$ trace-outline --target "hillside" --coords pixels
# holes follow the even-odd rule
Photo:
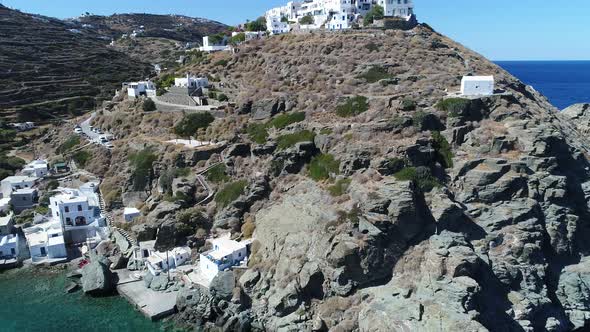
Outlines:
[[[143,26],[141,37],[162,38],[183,42],[202,42],[202,37],[220,32],[228,28],[228,26],[218,22],[200,18],[194,18],[178,15],[131,14],[116,14],[109,16],[104,16],[90,15],[80,17],[72,21],[76,23],[91,25],[90,29],[92,29],[103,35],[116,40],[124,34],[130,34],[135,30],[139,30]]]
[[[544,97],[480,55],[423,25],[408,31],[357,30],[335,33],[289,34],[243,44],[235,54],[216,54],[202,64],[178,69],[177,74],[189,72],[211,75],[217,89],[238,106],[227,106],[225,115],[211,123],[177,112],[142,112],[141,101],[124,100],[98,114],[92,125],[108,130],[118,137],[111,153],[92,146],[86,168],[104,178],[101,188],[108,206],[117,214],[124,205],[141,207],[142,216],[131,224],[121,224],[141,241],[158,238],[159,242],[190,245],[195,254],[207,250],[205,238],[230,230],[237,238],[254,239],[247,269],[219,274],[209,292],[198,287],[182,289],[177,301],[177,322],[206,330],[304,331],[566,331],[590,328],[590,247],[586,239],[590,236],[590,142],[569,119],[587,118],[584,107],[563,117]],[[488,97],[446,98],[458,89],[462,75],[495,75],[497,94]],[[214,140],[218,145],[194,150],[169,143],[188,122],[198,140]],[[72,127],[55,128],[45,150],[53,151],[70,137]],[[198,184],[197,172],[215,164],[203,176],[216,195],[207,201],[207,187]]]

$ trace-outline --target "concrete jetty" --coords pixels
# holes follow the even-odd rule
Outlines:
[[[116,271],[119,276],[119,282],[117,286],[118,293],[126,299],[141,312],[147,317],[153,321],[159,320],[175,313],[176,311],[176,298],[178,291],[162,292],[155,291],[146,287],[143,281],[133,278],[130,271],[121,271]]]

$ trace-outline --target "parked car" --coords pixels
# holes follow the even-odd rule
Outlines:
[[[80,127],[76,127],[74,130],[75,133],[80,134],[83,132],[81,128]]]
[[[114,146],[111,142],[108,142],[103,145],[108,149],[110,149],[114,148]]]

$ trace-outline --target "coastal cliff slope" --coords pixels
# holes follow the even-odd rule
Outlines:
[[[590,316],[590,243],[590,170],[587,137],[541,95],[489,61],[422,24],[409,31],[362,30],[333,33],[289,34],[243,44],[235,54],[215,54],[209,61],[180,69],[174,74],[209,74],[217,89],[237,105],[199,134],[199,139],[224,141],[228,144],[210,151],[197,151],[164,144],[183,116],[180,112],[144,113],[140,101],[123,101],[97,116],[93,125],[112,131],[119,139],[112,153],[95,154],[89,168],[100,169],[105,179],[101,187],[114,207],[141,201],[143,215],[130,229],[141,240],[166,237],[204,251],[206,237],[228,229],[254,239],[247,270],[222,274],[212,291],[185,288],[179,297],[177,321],[206,329],[292,331],[565,331],[588,328]],[[448,99],[450,93],[458,91],[462,75],[495,75],[497,94],[492,96]],[[202,208],[194,205],[208,194],[194,186],[194,179],[173,169],[189,169],[189,174],[221,160],[219,173],[206,175],[217,195]],[[138,166],[128,156],[146,152],[154,154],[145,182],[137,182]],[[172,176],[171,197],[159,193]],[[60,145],[59,133],[49,147]]]

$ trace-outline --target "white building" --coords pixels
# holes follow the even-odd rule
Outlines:
[[[373,7],[374,0],[308,0],[300,2],[290,2],[285,6],[278,7],[268,10],[265,15],[267,22],[267,30],[272,34],[286,33],[290,30],[289,26],[289,22],[296,22],[300,23],[302,18],[310,15],[313,19],[313,24],[305,25],[300,26],[303,29],[317,29],[323,27],[330,30],[338,30],[351,28],[355,22],[365,15]],[[379,0],[379,4],[384,8],[384,16],[399,17],[408,20],[410,20],[414,12],[414,8],[412,0]]]
[[[62,227],[59,223],[53,221],[27,228],[23,230],[27,241],[31,257],[34,263],[51,262],[63,261],[67,259],[67,252]]]
[[[21,173],[26,176],[33,177],[42,178],[48,175],[48,168],[49,170],[48,164],[46,160],[35,160],[30,163],[26,165],[23,169]]]
[[[243,33],[245,37],[245,41],[248,41],[258,39],[262,39],[266,36],[266,32],[264,31],[246,31],[242,32],[232,32],[232,37],[236,37],[235,36]]]
[[[12,127],[16,129],[18,131],[25,131],[30,130],[35,128],[35,124],[32,122],[25,122],[23,123],[16,123],[12,124]]]
[[[145,265],[152,275],[156,276],[169,270],[172,270],[184,264],[190,260],[191,256],[191,250],[187,247],[178,247],[166,252],[160,252],[154,249],[155,244],[156,240],[139,242],[139,250],[134,253],[134,259],[138,261],[143,261]]]
[[[409,20],[414,13],[414,6],[412,0],[379,0],[379,5],[384,8],[384,16],[389,17],[399,17],[404,19]]]
[[[4,212],[5,213],[9,211],[11,206],[11,198],[9,197],[5,197],[7,198],[0,198],[0,212]]]
[[[142,81],[136,82],[127,83],[127,89],[129,98],[137,98],[141,96],[153,97],[156,96],[156,87],[154,83],[150,81]]]
[[[19,213],[25,210],[33,208],[38,202],[38,193],[37,189],[33,188],[26,188],[22,189],[14,190],[11,195],[11,204],[13,209],[15,213]]]
[[[494,94],[494,76],[463,76],[461,83],[461,95],[468,96],[485,96]]]
[[[0,235],[8,235],[13,233],[14,227],[14,215],[11,211],[9,214],[3,217],[0,217]]]
[[[0,235],[0,260],[12,259],[16,259],[19,254],[19,236],[12,234],[7,235]]]
[[[37,183],[38,179],[37,177],[23,176],[11,176],[6,178],[0,182],[0,192],[2,198],[6,198],[11,197],[11,195],[14,191],[22,189],[30,189],[34,187]]]
[[[210,42],[209,37],[210,36],[206,36],[204,37],[203,38],[203,46],[199,47],[199,50],[203,52],[207,52],[226,51],[230,51],[231,47],[227,44],[227,37],[223,38],[223,40],[219,43],[214,43]]]
[[[238,242],[230,239],[230,233],[227,233],[218,238],[208,240],[214,248],[201,254],[200,253],[199,266],[201,275],[210,280],[211,280],[217,275],[219,271],[223,271],[232,267],[247,263],[248,246],[252,241],[246,241]]]
[[[140,211],[136,208],[125,207],[127,208],[124,209],[124,218],[126,222],[130,222],[134,220],[135,218],[140,216],[141,215]]]
[[[175,86],[178,87],[185,87],[190,89],[205,88],[209,86],[208,78],[206,77],[197,77],[191,76],[187,74],[186,77],[179,78],[175,78]]]
[[[106,234],[105,226],[106,222],[104,217],[101,213],[98,196],[96,192],[98,185],[92,182],[81,186],[79,190],[66,188],[58,188],[59,194],[50,198],[50,206],[53,220],[61,225],[64,230],[64,236],[67,243],[99,242]]]

